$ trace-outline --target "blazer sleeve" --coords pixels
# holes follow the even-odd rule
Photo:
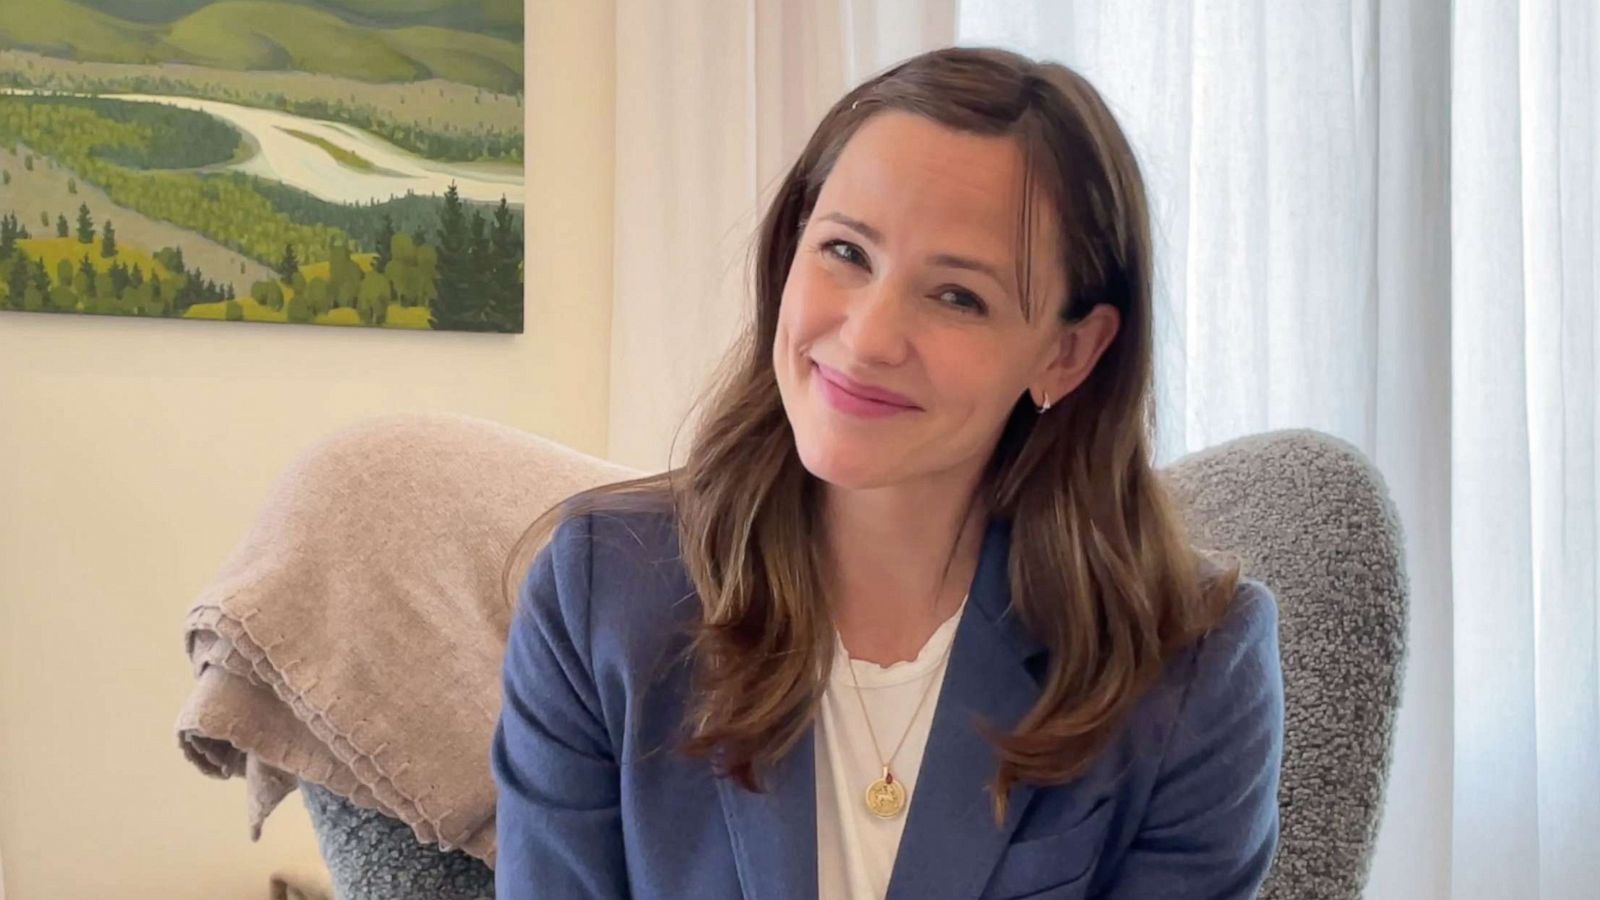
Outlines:
[[[1215,900],[1255,897],[1270,869],[1278,841],[1280,824],[1277,800],[1283,744],[1284,711],[1276,600],[1268,588],[1258,581],[1242,581],[1228,617],[1202,639],[1194,656],[1193,671],[1140,827],[1103,896],[1117,900],[1176,898]]]
[[[537,898],[626,898],[628,891],[619,804],[619,769],[601,711],[588,635],[591,574],[590,518],[585,515],[566,520],[536,557],[523,583],[509,633],[502,671],[503,704],[492,742],[491,765],[497,793],[495,887],[499,900],[533,900]]]

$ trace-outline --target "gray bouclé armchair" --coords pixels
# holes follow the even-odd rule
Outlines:
[[[1400,524],[1382,479],[1361,452],[1348,443],[1318,431],[1297,428],[1251,435],[1190,454],[1163,469],[1199,543],[1240,556],[1245,574],[1269,585],[1279,601],[1286,712],[1285,754],[1279,798],[1282,824],[1279,851],[1261,896],[1268,898],[1359,898],[1368,873],[1389,767],[1405,652],[1406,586]],[[340,898],[371,900],[470,900],[493,896],[493,872],[478,859],[418,842],[409,827],[304,780],[299,784]],[[426,454],[427,436],[453,427],[482,428],[466,417],[418,416],[405,458],[348,446],[346,452],[398,470],[368,474],[375,485],[433,470]],[[549,441],[531,436],[503,443],[498,466],[538,468],[551,452]],[[350,428],[344,439],[357,442],[393,439],[395,425],[382,429]],[[615,467],[596,458],[591,484],[614,479]]]

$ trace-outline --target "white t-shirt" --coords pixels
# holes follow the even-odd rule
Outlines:
[[[883,900],[904,827],[917,796],[916,783],[956,628],[967,603],[965,597],[957,611],[938,626],[914,660],[899,661],[887,666],[850,658],[836,632],[834,664],[815,725],[818,880],[819,900]],[[882,774],[882,765],[863,717],[863,702],[884,756],[894,753],[890,769],[905,784],[907,805],[896,817],[885,819],[871,813],[865,805],[865,789]],[[860,688],[860,701],[850,672],[853,665]],[[905,737],[897,753],[894,746]]]

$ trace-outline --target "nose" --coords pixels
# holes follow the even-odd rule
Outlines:
[[[895,365],[903,361],[908,351],[910,334],[905,291],[889,279],[880,279],[853,292],[846,309],[845,320],[840,331],[840,339],[856,360],[863,364]]]

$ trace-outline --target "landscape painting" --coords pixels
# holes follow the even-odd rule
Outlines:
[[[523,7],[516,0],[0,0],[0,311],[519,333],[523,331]]]

